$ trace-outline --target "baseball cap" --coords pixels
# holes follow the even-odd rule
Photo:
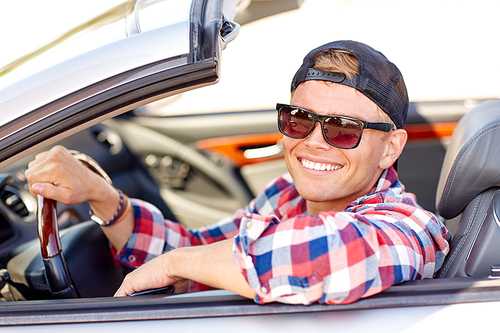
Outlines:
[[[397,67],[391,62],[380,52],[365,44],[354,41],[335,41],[321,46],[310,51],[305,57],[301,66],[296,73],[292,81],[291,88],[292,93],[297,88],[300,83],[310,80],[319,80],[333,82],[349,86],[361,92],[387,113],[397,128],[403,128],[406,121],[409,105],[409,101],[406,87],[401,73]],[[327,49],[336,49],[351,52],[359,61],[358,74],[354,76],[350,79],[342,73],[329,72],[313,68],[314,64],[314,55],[318,52]]]

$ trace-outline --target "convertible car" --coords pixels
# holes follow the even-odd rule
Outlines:
[[[232,99],[223,88],[217,96],[210,86],[223,79],[225,57],[236,51],[238,32],[276,14],[283,24],[286,15],[301,15],[299,9],[321,1],[167,0],[131,0],[119,5],[72,29],[45,46],[0,69],[0,289],[0,324],[2,332],[31,330],[62,331],[199,331],[211,328],[218,331],[296,331],[333,329],[340,332],[365,330],[386,332],[465,329],[484,330],[496,327],[496,315],[500,309],[500,167],[500,102],[495,95],[446,100],[412,101],[407,126],[409,142],[398,164],[398,173],[407,190],[416,194],[422,207],[438,213],[453,234],[450,254],[435,278],[396,285],[378,295],[347,305],[260,305],[221,289],[180,295],[147,295],[111,298],[125,275],[114,263],[107,240],[96,223],[90,222],[88,204],[67,206],[31,196],[23,173],[36,154],[58,144],[90,156],[97,164],[126,195],[152,202],[170,219],[193,229],[220,220],[249,202],[272,178],[286,172],[273,104],[233,109],[229,104],[205,110],[185,105]],[[242,84],[240,88],[248,94],[258,94]],[[250,81],[234,71],[227,75]],[[200,92],[208,90],[212,100]],[[232,78],[228,84],[238,85]]]

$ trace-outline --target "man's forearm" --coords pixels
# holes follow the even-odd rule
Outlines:
[[[233,254],[232,250],[233,238],[208,245],[182,248],[172,251],[172,260],[174,264],[174,274],[218,289],[225,289],[231,291],[248,298],[254,298],[255,292],[252,290],[243,276],[233,258]]]
[[[233,259],[232,246],[233,240],[229,239],[208,245],[181,248],[173,250],[150,261],[128,275],[117,292],[115,296],[126,296],[138,291],[162,287],[169,285],[174,285],[174,292],[186,292],[186,280],[193,280],[212,287],[231,291],[248,298],[254,298],[255,294],[242,275]]]

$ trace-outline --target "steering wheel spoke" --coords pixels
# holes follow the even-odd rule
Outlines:
[[[40,241],[41,251],[48,283],[53,296],[59,298],[78,298],[76,290],[73,285],[72,280],[62,250],[57,219],[57,203],[53,200],[38,196],[37,200],[38,204],[38,232]]]

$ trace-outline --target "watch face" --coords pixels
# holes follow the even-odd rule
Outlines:
[[[104,225],[104,221],[95,215],[91,215],[91,217],[90,217],[93,221],[102,226]]]

